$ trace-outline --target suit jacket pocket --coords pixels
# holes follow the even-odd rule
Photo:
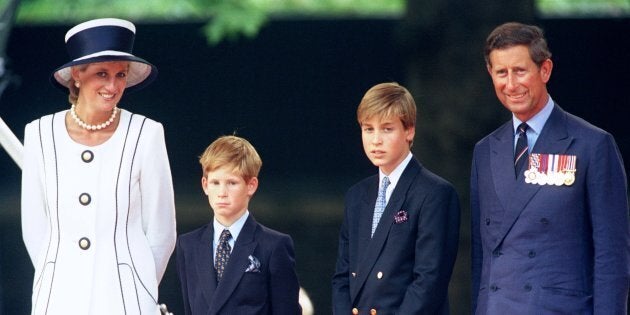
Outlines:
[[[136,285],[136,280],[133,272],[130,266],[126,264],[119,264],[120,282],[122,294],[123,301],[127,314],[139,314],[140,308],[138,298],[138,293],[137,295],[139,289]]]
[[[267,278],[262,272],[245,272],[238,286],[237,291],[232,295],[239,298],[239,305],[248,306],[258,306],[265,305],[267,301],[267,296],[269,289],[269,285],[267,282]]]
[[[538,296],[538,304],[545,315],[548,312],[554,314],[592,314],[592,296],[586,292],[578,290],[556,287],[541,287]]]
[[[43,314],[46,312],[46,308],[51,291],[51,285],[52,279],[54,272],[55,262],[47,262],[43,267],[43,269],[39,275],[35,280],[33,287],[32,303],[33,307],[33,314]]]

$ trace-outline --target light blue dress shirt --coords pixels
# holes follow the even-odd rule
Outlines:
[[[244,214],[236,221],[229,227],[226,227],[221,224],[216,219],[213,219],[214,234],[213,239],[213,259],[216,259],[216,251],[221,233],[224,229],[228,229],[232,236],[228,242],[232,250],[234,249],[234,245],[236,240],[242,229],[249,215],[249,211],[247,209]]]
[[[534,146],[546,122],[550,116],[554,106],[554,103],[550,95],[546,104],[542,110],[526,122],[528,124],[528,128],[526,132],[528,144],[528,153],[531,154]],[[514,147],[515,149],[518,137],[518,133],[517,131],[518,127],[522,122],[517,117],[513,115]]]

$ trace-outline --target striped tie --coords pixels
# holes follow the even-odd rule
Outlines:
[[[514,162],[515,172],[516,177],[518,177],[519,172],[523,171],[523,167],[525,163],[528,159],[528,148],[527,137],[526,132],[529,126],[525,123],[521,123],[518,127],[518,139],[516,145]]]
[[[380,189],[379,189],[374,211],[371,235],[373,236],[374,233],[382,215],[386,206],[386,191],[390,183],[389,179],[386,175],[385,177],[383,177]]]

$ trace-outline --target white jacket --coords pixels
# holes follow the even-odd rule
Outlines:
[[[69,137],[65,125],[66,110],[43,117],[28,124],[25,129],[23,174],[22,181],[22,228],[25,245],[35,268],[32,301],[32,314],[157,314],[158,285],[164,273],[176,239],[174,196],[162,125],[145,117],[121,110],[119,125],[110,139],[98,146],[87,146],[76,143]]]

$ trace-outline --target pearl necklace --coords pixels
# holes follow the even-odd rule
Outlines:
[[[83,128],[87,130],[100,130],[105,128],[111,124],[114,120],[116,116],[118,108],[114,106],[114,108],[111,115],[109,119],[103,123],[96,125],[91,125],[86,123],[79,118],[75,110],[75,104],[72,104],[70,111],[71,116],[75,122]]]

